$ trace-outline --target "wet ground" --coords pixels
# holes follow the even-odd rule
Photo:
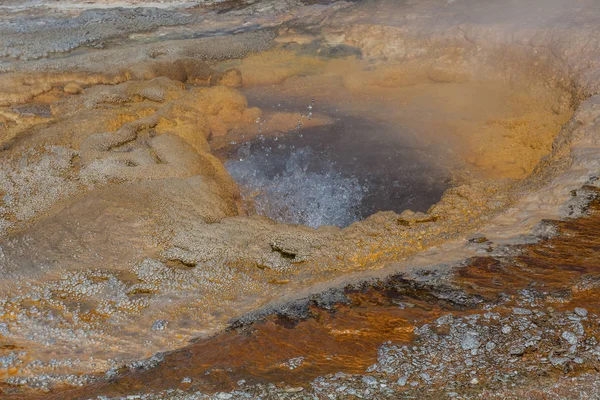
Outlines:
[[[162,355],[155,365],[116,371],[108,381],[96,383],[84,389],[55,394],[43,398],[90,398],[100,395],[111,397],[178,389],[186,393],[201,392],[207,394],[233,391],[234,398],[241,398],[244,393],[255,395],[272,383],[271,395],[287,393],[294,398],[335,393],[346,396],[358,394],[364,398],[380,395],[416,396],[420,398],[468,398],[483,391],[496,398],[512,398],[515,385],[526,382],[532,397],[546,390],[548,398],[568,393],[570,389],[554,384],[564,377],[596,372],[600,334],[596,328],[600,318],[600,272],[597,255],[600,248],[600,202],[597,189],[589,189],[583,196],[594,196],[586,217],[570,220],[545,222],[552,237],[540,238],[537,244],[497,247],[491,255],[472,258],[448,271],[432,270],[416,279],[408,274],[395,275],[382,280],[368,281],[329,291],[251,317],[256,322],[237,321],[225,332],[209,339],[199,340],[184,349]],[[484,248],[489,245],[483,237],[472,239],[473,244]],[[362,376],[358,384],[352,375]],[[398,367],[408,361],[410,368]]]

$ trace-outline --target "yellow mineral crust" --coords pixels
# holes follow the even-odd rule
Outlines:
[[[116,84],[126,80],[130,77],[126,73],[111,75],[69,72],[62,72],[58,73],[16,73],[0,75],[0,106],[4,106],[25,103],[42,94],[51,91],[53,87],[71,84],[86,85],[109,84]]]

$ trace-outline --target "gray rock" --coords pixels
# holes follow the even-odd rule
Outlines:
[[[168,321],[163,319],[161,319],[155,321],[152,326],[152,330],[157,331],[161,331],[165,330],[168,324]]]
[[[422,373],[418,376],[420,376],[422,380],[429,384],[432,380],[429,374],[427,373]]]
[[[118,376],[118,368],[114,367],[111,367],[105,374],[105,379],[110,380],[111,380]]]
[[[436,320],[436,324],[439,326],[446,325],[452,323],[454,320],[454,316],[451,314],[446,314],[440,317]]]
[[[1,324],[0,322],[0,335],[4,336],[8,336],[10,333],[9,327],[7,323],[2,322]]]
[[[364,376],[362,379],[363,382],[369,386],[374,386],[378,384],[377,379],[371,376]]]
[[[400,386],[405,386],[407,383],[409,377],[407,376],[402,376],[397,380],[397,384]]]
[[[513,346],[512,346],[509,351],[509,354],[513,356],[519,356],[524,354],[525,350],[525,346],[521,345],[522,344],[518,344]]]
[[[582,308],[578,307],[574,309],[575,314],[583,318],[587,316],[588,312],[585,308]]]
[[[516,307],[514,308],[513,309],[513,314],[516,315],[530,315],[534,313],[530,310],[522,308]]]
[[[469,350],[478,348],[480,344],[479,340],[476,334],[472,333],[468,333],[463,336],[463,337],[461,341],[461,346],[463,350]]]
[[[301,387],[290,387],[285,389],[285,393],[298,393],[303,391],[305,389]],[[345,390],[345,387],[344,388]]]
[[[574,345],[577,344],[578,340],[577,336],[573,333],[568,331],[564,331],[561,336],[563,339],[567,341],[570,345]]]
[[[554,367],[560,367],[567,363],[570,359],[566,357],[550,357],[549,359],[551,363]]]

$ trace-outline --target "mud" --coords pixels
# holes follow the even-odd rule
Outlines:
[[[158,353],[181,348],[191,339],[211,337],[229,326],[231,320],[370,275],[413,274],[417,283],[443,275],[452,285],[428,313],[398,314],[391,301],[405,290],[376,301],[386,284],[352,295],[346,311],[348,321],[369,319],[371,303],[382,304],[382,325],[372,322],[372,341],[352,359],[346,342],[327,341],[345,355],[340,362],[318,356],[311,373],[289,384],[312,381],[315,394],[340,389],[330,381],[351,379],[364,396],[393,396],[389,383],[357,375],[317,377],[354,364],[347,374],[362,374],[372,349],[391,337],[399,318],[417,327],[416,319],[431,321],[442,309],[499,307],[489,319],[494,328],[473,328],[478,336],[494,332],[500,322],[518,330],[518,318],[505,316],[506,299],[489,297],[496,292],[486,279],[511,280],[484,262],[453,270],[453,264],[477,254],[502,255],[506,244],[530,242],[553,230],[540,220],[583,216],[598,180],[598,87],[599,66],[598,7],[593,1],[581,1],[576,8],[557,1],[525,4],[423,1],[402,3],[382,0],[358,2],[257,2],[204,8],[165,3],[163,8],[89,10],[75,1],[38,8],[7,3],[1,18],[6,56],[0,64],[0,247],[2,362],[6,394],[17,396],[90,384],[103,374],[160,365]],[[376,143],[390,153],[396,144],[420,150],[401,156],[403,162],[420,159],[408,180],[416,185],[433,178],[435,194],[414,202],[390,201],[389,183],[371,201],[373,206],[338,225],[365,218],[346,227],[290,225],[247,213],[254,205],[220,160],[232,146],[251,146],[261,139],[271,143],[319,135],[326,139],[333,130],[337,141],[325,160],[341,167],[333,176],[375,179],[382,168],[365,168],[374,149],[359,144]],[[265,361],[259,371],[244,371],[249,380],[263,383],[305,363],[293,353],[284,368]],[[559,366],[578,364],[592,374],[593,343],[567,352]],[[419,332],[436,346],[455,349],[448,363],[464,362],[461,341],[428,334],[419,323]],[[549,352],[557,329],[573,316],[561,309],[542,333],[541,355]],[[419,364],[409,371],[422,377],[412,389],[419,393],[421,382],[448,383]],[[257,358],[269,335],[292,334],[272,320],[252,356]],[[485,375],[497,366],[486,358],[476,370],[458,369],[457,376]],[[332,185],[310,176],[294,185],[295,194],[305,195],[304,184],[326,189]],[[407,334],[402,340],[417,342],[415,357],[426,357],[428,343]],[[419,302],[431,302],[437,288],[418,286]],[[383,359],[370,372],[398,371],[395,361]],[[457,314],[457,338],[471,333],[463,331],[471,315]],[[248,389],[251,396],[279,390],[262,384]],[[359,140],[347,140],[355,120],[361,120]],[[594,336],[592,308],[582,329]],[[306,327],[306,332],[319,331],[318,319],[306,319]],[[213,352],[211,363],[231,363],[221,352]],[[218,337],[237,346],[237,330]],[[528,374],[514,385],[526,388],[534,379]],[[401,346],[381,350],[394,355],[406,352]],[[214,390],[224,384],[217,379],[204,382]],[[350,149],[365,158],[350,163]],[[316,307],[321,319],[337,318]],[[534,364],[518,363],[516,370],[525,371]],[[363,302],[369,305],[363,314],[356,312]],[[351,190],[354,182],[337,180]],[[393,157],[385,169],[392,176]],[[424,273],[442,262],[436,273]],[[351,209],[357,197],[347,196]],[[187,360],[182,368],[197,368]]]

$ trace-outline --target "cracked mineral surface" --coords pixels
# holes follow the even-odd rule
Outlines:
[[[33,0],[1,2],[0,14],[0,396],[4,398],[176,398],[187,399],[290,398],[598,398],[599,343],[598,273],[600,142],[600,4],[594,0],[490,0],[231,1],[169,0]]]

